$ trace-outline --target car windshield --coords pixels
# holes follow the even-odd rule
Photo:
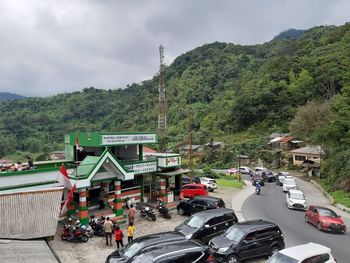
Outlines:
[[[216,183],[216,181],[212,179],[208,181],[211,183]]]
[[[129,244],[122,250],[123,255],[129,258],[132,258],[139,250],[140,252],[141,247],[140,243],[134,242]]]
[[[238,244],[243,237],[245,233],[241,230],[237,228],[233,227],[233,228],[227,230],[224,235],[226,238]]]
[[[335,214],[332,210],[326,209],[319,209],[319,212],[320,216],[330,217],[334,218],[338,217],[336,213]]]
[[[185,224],[191,227],[198,229],[202,227],[204,223],[204,219],[197,216],[191,216],[191,217],[187,219],[184,223]]]
[[[267,263],[298,263],[298,260],[297,260],[286,255],[279,252],[277,253],[266,262]]]
[[[290,193],[290,198],[293,199],[301,200],[305,200],[305,198],[303,194],[301,193]]]
[[[282,175],[278,176],[279,178],[279,180],[284,180],[286,178]]]

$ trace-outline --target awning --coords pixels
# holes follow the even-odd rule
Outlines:
[[[186,174],[192,171],[188,169],[178,169],[174,171],[164,172],[157,173],[157,175],[166,176],[174,176],[182,174]]]

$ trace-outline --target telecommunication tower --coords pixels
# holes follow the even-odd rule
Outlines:
[[[166,150],[167,127],[166,108],[166,95],[165,91],[164,70],[165,67],[164,62],[164,48],[161,44],[159,47],[160,59],[159,80],[159,89],[158,87],[159,94],[158,115],[158,124],[159,146],[159,151],[161,152],[165,152]]]

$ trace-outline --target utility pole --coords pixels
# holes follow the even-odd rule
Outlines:
[[[192,117],[193,119],[192,112],[192,108],[190,108],[189,125],[189,161],[190,175],[190,179],[192,184],[192,180],[193,172],[192,174],[193,168],[193,159],[192,142]]]
[[[159,87],[158,89],[159,93],[158,114],[158,124],[159,146],[159,150],[160,152],[164,152],[166,151],[167,129],[166,106],[166,96],[165,91],[164,70],[165,67],[164,62],[164,48],[161,44],[159,47],[160,59],[159,80]]]

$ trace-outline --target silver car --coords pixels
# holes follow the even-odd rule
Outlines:
[[[306,210],[307,206],[306,198],[302,191],[293,189],[291,189],[287,192],[286,197],[286,203],[288,208],[293,209],[297,209]]]

